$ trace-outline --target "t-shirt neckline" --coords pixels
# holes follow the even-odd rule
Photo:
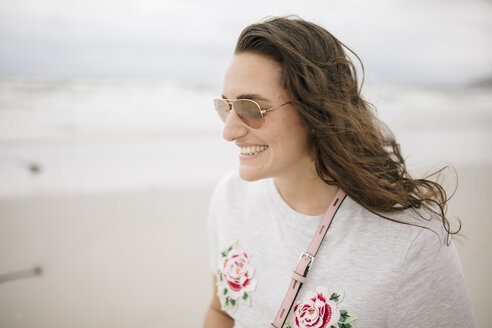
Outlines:
[[[280,193],[275,185],[273,178],[267,178],[267,185],[270,192],[268,193],[271,197],[272,204],[279,210],[287,215],[296,219],[303,220],[314,220],[319,221],[323,217],[324,213],[319,215],[308,215],[300,213],[295,210],[287,204],[280,194]]]

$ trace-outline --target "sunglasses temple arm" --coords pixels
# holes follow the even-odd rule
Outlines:
[[[275,107],[263,110],[260,110],[261,113],[264,114],[268,112],[279,108],[285,105],[292,103],[292,101],[289,101],[287,102]]]

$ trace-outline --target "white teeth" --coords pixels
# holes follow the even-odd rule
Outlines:
[[[249,155],[253,155],[259,152],[261,152],[267,149],[269,147],[265,145],[261,145],[263,146],[255,146],[241,147],[240,149],[240,153],[242,154]]]

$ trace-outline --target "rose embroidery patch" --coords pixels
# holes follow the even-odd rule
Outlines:
[[[294,307],[290,324],[284,325],[284,328],[354,328],[352,321],[356,320],[357,316],[351,311],[343,309],[338,309],[338,304],[343,300],[344,292],[340,291],[329,293],[327,287],[323,286],[318,286],[314,292],[307,292],[304,297],[302,302],[297,302]]]
[[[253,277],[255,269],[250,263],[250,255],[246,252],[236,250],[237,241],[234,241],[225,249],[220,252],[217,285],[217,294],[221,302],[222,310],[232,313],[236,311],[240,299],[247,306],[251,306],[251,298],[249,293],[255,290],[257,282]]]

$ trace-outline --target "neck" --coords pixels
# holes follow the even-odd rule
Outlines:
[[[275,177],[274,180],[275,185],[284,201],[294,210],[302,214],[314,216],[324,214],[337,191],[338,187],[326,184],[317,174],[314,165],[304,172],[298,172],[294,175],[279,177]]]

